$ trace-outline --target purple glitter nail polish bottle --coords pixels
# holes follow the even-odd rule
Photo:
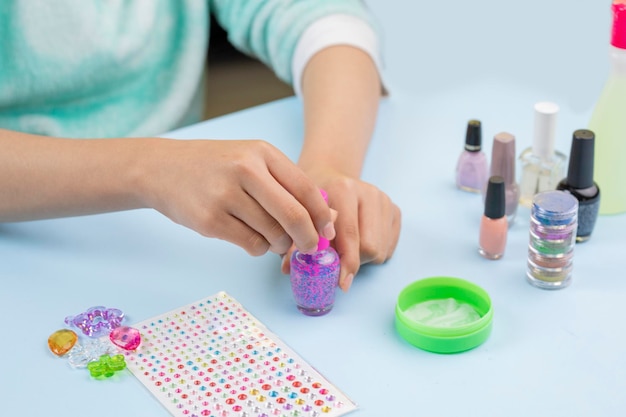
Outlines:
[[[297,250],[293,252],[291,259],[291,271],[290,275],[292,290],[298,309],[304,314],[310,316],[319,316],[327,314],[333,308],[340,270],[340,259],[335,249],[330,246],[328,240],[320,236],[316,253],[310,254],[305,254]],[[322,190],[322,194],[327,201],[327,194]]]

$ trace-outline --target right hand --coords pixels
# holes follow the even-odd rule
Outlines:
[[[258,256],[270,251],[281,255],[286,253],[293,244],[302,252],[311,253],[316,250],[319,234],[331,240],[336,236],[330,210],[316,186],[300,169],[275,147],[261,140],[184,140],[156,139],[145,149],[140,164],[140,197],[144,204],[157,210],[175,222],[190,228],[205,236],[226,240],[243,248],[251,255]]]

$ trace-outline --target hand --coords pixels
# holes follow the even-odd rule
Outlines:
[[[318,234],[330,239],[336,237],[330,210],[321,195],[317,186],[293,163],[283,154],[267,142],[256,140],[179,140],[157,139],[146,149],[141,161],[141,188],[146,206],[154,208],[176,222],[186,226],[206,236],[219,238],[236,244],[252,255],[258,256],[270,251],[280,254],[286,253],[293,244],[304,252],[310,253],[316,250]]]
[[[341,259],[341,269],[339,285],[344,291],[348,290],[361,265],[369,263],[381,264],[391,257],[398,243],[401,221],[401,212],[388,196],[376,187],[363,181],[345,176],[332,171],[322,172],[308,173],[323,189],[327,190],[330,207],[338,212],[335,224],[336,236],[333,244]],[[283,258],[282,273],[289,273],[291,248],[288,254]]]

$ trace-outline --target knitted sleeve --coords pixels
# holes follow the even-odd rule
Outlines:
[[[220,25],[228,32],[228,38],[232,44],[243,52],[257,58],[273,69],[279,78],[288,83],[293,82],[292,63],[295,49],[302,34],[312,23],[321,18],[335,14],[351,15],[364,20],[374,27],[374,23],[366,8],[360,0],[211,0],[211,9]]]

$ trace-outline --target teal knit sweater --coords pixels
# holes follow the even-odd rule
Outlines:
[[[0,5],[0,127],[12,130],[62,137],[112,137],[156,135],[199,120],[201,115],[201,85],[208,44],[210,12],[229,34],[230,41],[243,52],[258,58],[272,68],[282,80],[292,82],[291,63],[294,51],[301,34],[315,20],[328,15],[341,13],[369,19],[360,0],[43,0],[1,0]]]

